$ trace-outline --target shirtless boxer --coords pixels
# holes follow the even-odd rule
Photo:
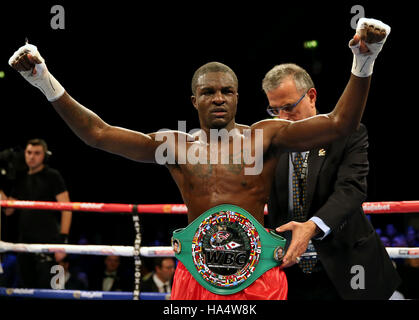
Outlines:
[[[219,63],[209,63],[199,68],[195,73],[192,83],[192,104],[197,109],[200,123],[200,132],[188,137],[186,144],[179,144],[177,138],[185,133],[173,131],[175,138],[167,151],[175,156],[175,164],[166,164],[181,193],[188,210],[188,221],[190,225],[197,222],[202,231],[203,214],[217,206],[227,204],[240,207],[236,210],[255,225],[264,225],[264,207],[269,195],[278,154],[283,151],[301,151],[327,144],[334,140],[350,134],[358,127],[366,104],[374,61],[381,49],[390,31],[388,26],[377,20],[364,18],[359,21],[356,34],[349,44],[354,56],[351,75],[345,89],[332,112],[315,116],[301,121],[291,121],[276,119],[262,120],[248,127],[235,123],[238,99],[238,83],[234,72],[228,67]],[[156,133],[147,134],[109,125],[97,115],[74,100],[49,72],[36,47],[28,44],[19,49],[10,59],[9,64],[23,75],[25,79],[41,90],[59,114],[78,137],[90,146],[140,162],[156,163],[156,151],[163,142]],[[232,294],[225,294],[224,289],[211,290],[213,284],[206,285],[193,268],[186,268],[180,261],[176,271],[171,299],[286,299],[287,285],[284,273],[278,265],[252,278],[251,284]],[[263,140],[261,160],[263,165],[260,175],[245,175],[246,163],[201,163],[193,164],[180,160],[181,155],[198,144],[210,156],[209,144],[210,130],[223,128],[230,132],[235,128],[240,137],[247,128],[251,133],[250,151],[255,155],[255,138],[257,129],[261,129]],[[314,236],[320,231],[314,222],[308,220],[299,231]],[[292,243],[284,261],[297,259],[299,250],[292,248]],[[223,236],[230,237],[224,225],[212,240],[215,244]],[[255,227],[256,236],[267,231]],[[227,147],[232,156],[231,142]],[[192,251],[183,245],[181,250]],[[248,151],[244,147],[241,157]],[[212,214],[203,217],[213,219]],[[261,260],[256,268],[265,263]],[[242,262],[237,255],[237,263]],[[219,269],[226,267],[218,264]]]

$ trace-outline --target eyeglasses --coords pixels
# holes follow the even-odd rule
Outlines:
[[[296,103],[292,104],[288,104],[280,107],[274,107],[268,106],[267,109],[268,114],[273,117],[279,116],[281,110],[287,112],[292,112],[294,108],[298,105],[303,98],[304,98],[308,91],[306,91],[299,99]]]

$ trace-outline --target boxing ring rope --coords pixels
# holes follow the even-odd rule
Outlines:
[[[13,243],[0,241],[0,253],[9,251],[18,252],[41,253],[53,253],[58,252],[70,254],[101,255],[116,255],[129,257],[134,255],[134,247],[130,246],[118,246],[96,245],[82,245],[48,244],[35,244]],[[168,246],[161,246],[159,247],[140,247],[140,255],[144,257],[175,257],[172,247]],[[387,247],[386,249],[390,257],[395,259],[398,258],[419,258],[419,248],[407,247]],[[306,256],[310,254],[304,254],[301,256]]]
[[[0,241],[0,253],[9,251],[18,252],[41,253],[53,253],[57,252],[71,254],[94,255],[114,255],[130,257],[134,256],[134,247],[130,246],[119,246],[97,245],[77,245],[55,244],[36,244],[12,243]],[[171,246],[163,246],[159,247],[140,247],[140,255],[144,257],[174,257],[174,253]]]
[[[33,209],[46,210],[95,212],[110,213],[130,213],[135,215],[139,213],[164,214],[187,214],[187,207],[183,204],[144,204],[140,205],[132,204],[99,203],[71,202],[26,201],[18,200],[0,200],[0,208]],[[140,247],[141,239],[137,229],[136,246],[79,245],[51,244],[30,244],[5,242],[0,240],[0,253],[10,251],[18,252],[47,253],[63,252],[69,254],[112,255],[126,256],[161,257],[175,257],[171,246],[149,247]],[[0,287],[0,296],[24,297],[54,299],[78,299],[111,300],[135,300],[135,292],[113,292],[66,290],[32,289],[6,288]],[[363,202],[363,209],[366,214],[378,214],[419,212],[419,201],[396,201],[392,202]],[[389,257],[394,259],[401,258],[419,258],[419,248],[403,247],[386,247]],[[168,299],[168,293],[147,293],[141,292],[138,297],[144,300],[161,300]],[[269,213],[265,204],[265,214]]]
[[[101,203],[73,202],[24,201],[20,200],[0,200],[0,207],[22,209],[56,210],[61,211],[65,210],[72,211],[115,213],[136,213],[165,214],[187,214],[187,207],[183,204],[141,204],[143,205],[129,204]],[[386,202],[363,202],[363,209],[366,214],[393,213],[404,213],[419,212],[419,201],[390,201]],[[265,214],[269,213],[265,204]]]
[[[133,292],[94,291],[72,290],[33,289],[9,288],[0,287],[0,296],[27,298],[53,299],[78,300],[133,300]],[[141,300],[167,300],[170,298],[170,294],[165,293],[147,292],[143,292],[139,294]]]
[[[187,207],[183,204],[144,204],[140,205],[132,204],[99,203],[75,202],[61,202],[9,200],[0,200],[0,207],[8,208],[25,209],[54,210],[60,211],[64,210],[90,212],[115,213],[140,213],[163,214],[187,214]],[[134,256],[134,247],[130,246],[81,245],[39,244],[17,244],[0,241],[0,252],[11,251],[23,252],[44,253],[63,252],[71,254],[112,255],[129,256]],[[367,202],[363,203],[363,209],[366,214],[405,213],[419,212],[419,201],[391,201],[387,202]],[[387,247],[386,249],[391,258],[419,258],[419,248],[399,247]],[[145,257],[173,257],[174,253],[171,247],[141,247],[139,254]],[[265,214],[267,214],[267,206],[265,206]]]

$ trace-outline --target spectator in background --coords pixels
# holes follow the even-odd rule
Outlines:
[[[55,261],[64,268],[65,276],[65,280],[64,289],[69,290],[87,290],[88,286],[86,280],[87,280],[83,273],[77,272],[69,265],[71,264],[69,256],[65,253],[61,252],[55,252]]]
[[[14,288],[18,286],[19,282],[17,272],[17,268],[16,255],[12,254],[0,254],[0,287]]]
[[[51,201],[66,202],[70,201],[68,192],[61,174],[56,170],[49,167],[47,162],[50,152],[45,141],[41,139],[32,139],[27,142],[25,149],[25,161],[29,171],[15,179],[8,200],[16,200]],[[18,241],[22,243],[68,243],[68,237],[71,225],[72,215],[72,211],[61,211],[61,221],[56,211],[49,210],[40,212],[42,210],[16,210],[19,212],[18,237]],[[54,258],[51,254],[41,253],[17,253],[17,260],[20,283],[19,286],[26,288],[50,288],[51,273],[50,272],[51,268],[55,263]],[[6,208],[5,211],[6,217],[15,213],[15,208]]]
[[[412,247],[418,247],[419,245],[419,238],[417,233],[414,227],[409,225],[406,231],[406,236],[407,246]]]
[[[133,287],[133,284],[128,275],[122,270],[121,265],[120,256],[110,255],[104,259],[104,265],[105,267],[103,271],[98,273],[94,271],[89,277],[89,282],[90,290],[101,291],[132,291]]]
[[[392,245],[390,246],[397,247],[407,247],[407,243],[406,236],[402,234],[398,234],[393,238]]]
[[[386,247],[391,247],[392,243],[392,241],[386,236],[381,236],[380,238],[385,248]]]
[[[175,263],[173,258],[168,257],[164,258],[156,258],[154,268],[152,275],[143,280],[141,284],[141,291],[146,292],[150,292],[171,293],[173,278],[175,270]]]
[[[399,232],[396,227],[392,224],[387,224],[385,227],[386,232],[382,234],[381,239],[386,242],[385,246],[390,247],[415,247],[419,246],[418,236],[416,231],[413,226],[407,226],[405,233]],[[376,229],[376,231],[378,230],[380,229]]]
[[[397,230],[393,224],[388,224],[387,223],[386,228],[385,234],[391,239],[393,239],[396,235],[398,233]]]
[[[393,260],[393,262],[397,267],[398,272],[402,280],[401,284],[398,288],[397,292],[402,295],[406,299],[419,299],[419,258],[408,258],[404,259],[398,258]],[[416,231],[413,226],[408,226],[405,234],[399,233],[393,224],[389,224],[385,226],[386,234],[393,236],[392,237],[386,236],[380,237],[386,247],[418,247],[419,244]],[[399,299],[393,295],[392,299]]]
[[[402,279],[402,283],[398,290],[403,294],[406,299],[419,299],[419,257],[414,259],[405,259],[403,264],[398,266],[399,273]]]

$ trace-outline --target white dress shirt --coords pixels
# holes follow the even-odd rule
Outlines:
[[[155,283],[160,293],[171,293],[171,288],[170,281],[164,282],[161,281],[156,274],[153,274],[153,280]],[[165,287],[166,285],[166,289]]]

